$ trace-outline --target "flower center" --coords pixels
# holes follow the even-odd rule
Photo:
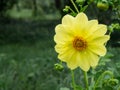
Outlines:
[[[75,37],[75,39],[73,41],[73,46],[75,49],[80,51],[86,49],[87,45],[87,42],[81,37]]]

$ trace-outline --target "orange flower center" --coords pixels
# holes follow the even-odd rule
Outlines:
[[[75,49],[80,51],[86,49],[87,45],[87,42],[81,37],[75,37],[75,39],[73,41],[73,46]]]

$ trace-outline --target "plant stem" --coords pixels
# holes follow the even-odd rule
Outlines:
[[[97,86],[99,83],[99,81],[103,80],[104,76],[107,75],[109,75],[112,79],[113,77],[113,73],[109,71],[106,71],[102,73],[98,78],[95,83],[93,90],[95,90]]]
[[[78,14],[79,12],[79,11],[73,0],[70,0],[74,7],[77,12]]]
[[[92,66],[92,75],[91,79],[90,86],[92,86],[93,89],[95,84],[94,77],[96,73],[95,71],[95,67],[93,68]]]
[[[76,13],[70,8],[69,6],[69,10],[74,13]]]
[[[84,77],[86,86],[86,90],[89,90],[88,85],[88,81],[87,72],[84,72]]]
[[[60,61],[61,66],[62,65],[62,61]]]
[[[72,81],[73,89],[76,90],[76,86],[74,76],[74,72],[75,71],[71,70],[72,77]]]

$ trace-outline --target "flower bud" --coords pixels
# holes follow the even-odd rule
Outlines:
[[[108,10],[109,6],[108,1],[104,0],[103,1],[99,1],[97,4],[97,7],[100,9],[105,11]]]
[[[63,64],[56,63],[55,65],[54,63],[54,69],[60,71],[61,71],[65,68],[61,65]]]
[[[82,4],[86,1],[84,0],[76,0],[76,3],[82,5],[84,5]]]
[[[110,25],[109,27],[108,25],[108,30],[111,32],[113,32],[113,28],[114,29],[112,25]]]
[[[111,79],[108,81],[110,86],[115,86],[120,82],[116,79]]]
[[[64,6],[66,7],[62,10],[65,12],[68,12],[70,7],[69,6]]]

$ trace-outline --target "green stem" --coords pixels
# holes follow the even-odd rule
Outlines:
[[[94,73],[91,78],[91,85],[94,81]],[[92,71],[93,71],[93,70],[92,69]]]
[[[87,72],[84,72],[84,77],[86,86],[86,90],[89,90],[88,83],[88,81]]]
[[[69,10],[74,13],[76,13],[70,8],[69,6]]]
[[[72,81],[73,89],[76,90],[76,86],[74,76],[74,72],[75,71],[71,70],[72,77]]]
[[[62,65],[62,61],[60,61],[61,66]]]
[[[113,73],[109,71],[106,71],[101,74],[103,75],[100,75],[96,81],[95,86],[94,84],[94,89],[92,90],[95,90],[97,86],[99,83],[99,81],[103,80],[104,76],[106,75],[110,75],[112,79],[113,77]]]
[[[112,32],[111,31],[107,34],[110,35],[111,35]]]
[[[79,11],[73,0],[70,0],[74,7],[77,12],[78,14],[79,12]]]

